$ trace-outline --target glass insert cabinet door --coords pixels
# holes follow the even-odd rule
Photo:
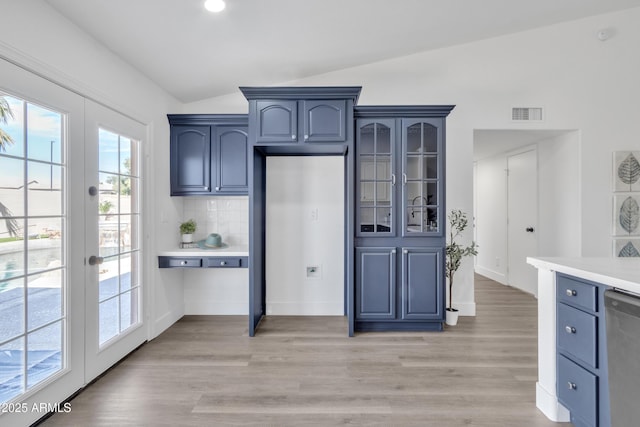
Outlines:
[[[357,166],[356,171],[358,184],[356,189],[357,199],[357,235],[393,235],[395,231],[394,205],[396,177],[393,159],[395,158],[395,147],[393,134],[394,120],[360,120],[358,124],[357,147],[356,151],[357,159]]]
[[[440,128],[436,120],[432,122],[426,119],[412,120],[402,120],[403,140],[402,176],[403,184],[403,235],[432,234],[441,233],[442,228],[443,182],[442,148]]]

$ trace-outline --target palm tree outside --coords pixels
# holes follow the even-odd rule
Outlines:
[[[0,201],[0,217],[4,217],[7,230],[10,237],[16,237],[18,234],[18,225],[15,219],[12,218],[12,215],[8,208]],[[13,113],[8,102],[4,96],[0,96],[0,125],[7,125],[9,118],[14,119]],[[10,135],[7,133],[0,127],[0,152],[6,152],[6,147],[10,145],[14,142]]]

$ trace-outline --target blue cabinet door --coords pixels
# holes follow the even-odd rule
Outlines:
[[[210,161],[211,153],[210,126],[197,126],[182,125],[178,126],[172,126],[170,143],[171,195],[177,195],[210,193],[211,189],[211,176]]]
[[[298,142],[298,120],[297,101],[285,100],[279,100],[275,101],[267,100],[258,100],[256,103],[256,113],[252,118],[256,131],[256,143],[294,143]]]
[[[356,282],[355,286],[356,318],[361,320],[372,319],[396,319],[396,248],[387,247],[383,248],[356,248]]]
[[[229,126],[217,126],[215,129],[215,144],[216,158],[212,160],[212,164],[216,164],[217,168],[217,176],[216,193],[248,194],[248,154],[249,150],[248,141],[248,133],[246,127]]]
[[[304,142],[342,142],[346,141],[346,120],[347,116],[346,107],[346,100],[307,100],[302,101]]]
[[[444,287],[443,278],[444,259],[442,248],[402,248],[402,260],[403,264],[402,271],[402,318],[409,320],[444,320]]]

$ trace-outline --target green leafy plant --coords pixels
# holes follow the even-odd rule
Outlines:
[[[193,234],[196,230],[197,225],[195,221],[192,219],[189,220],[180,224],[180,233],[183,234]]]
[[[477,255],[477,245],[473,240],[470,245],[465,247],[456,242],[456,240],[468,225],[467,214],[460,210],[451,210],[448,217],[450,227],[449,242],[446,247],[446,257],[445,274],[449,281],[449,306],[446,310],[453,311],[452,302],[452,291],[454,275],[459,268],[464,257]]]
[[[108,200],[99,203],[98,207],[100,214],[104,215],[108,214],[113,206],[112,202]]]

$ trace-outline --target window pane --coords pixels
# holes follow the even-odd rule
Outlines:
[[[30,238],[27,242],[28,258],[28,272],[32,273],[46,269],[56,268],[63,265],[61,218],[38,218],[36,219],[31,219],[29,229],[32,230]]]
[[[99,129],[99,170],[102,172],[107,172],[117,174],[119,170],[119,159],[118,152],[119,146],[118,139],[118,135],[103,129]]]
[[[15,277],[24,275],[24,257],[25,243],[21,236],[18,238],[5,238],[0,241],[0,290],[2,287],[2,281]],[[24,219],[16,220],[15,222],[21,233],[24,226]],[[7,220],[0,220],[0,225],[4,225]]]
[[[61,144],[62,132],[62,115],[42,107],[32,104],[27,104],[27,150],[28,158],[36,160],[40,160],[48,162],[61,163],[61,158],[62,148]]]
[[[2,178],[0,181],[0,218],[11,216],[24,216],[24,196],[25,192],[24,185],[24,160],[9,158],[0,155],[0,171],[2,171]],[[0,225],[0,233],[4,232],[3,225]],[[0,234],[0,238],[5,237],[5,235]]]
[[[62,303],[63,299],[62,294],[62,269],[52,271],[34,276],[29,276],[28,281],[28,323],[27,330],[31,330],[53,321],[61,318],[63,313],[62,308]]]
[[[381,204],[388,205],[390,200],[391,188],[391,182],[376,182],[376,204]]]
[[[123,293],[120,297],[120,302],[121,308],[120,313],[121,331],[125,330],[132,325],[138,323],[138,301],[139,289],[135,288],[129,292]]]
[[[134,276],[137,270],[135,265],[132,266],[132,260],[137,259],[137,253],[132,254],[131,253],[127,254],[121,255],[120,260],[120,291],[123,292],[131,289],[133,282],[133,286],[137,286],[137,281]]]
[[[134,178],[122,177],[120,185],[120,194],[119,199],[120,213],[138,213],[139,211],[138,201],[139,189],[139,178]]]
[[[99,304],[99,342],[100,345],[119,334],[119,298],[115,297]]]
[[[434,126],[423,122],[423,137],[424,151],[427,152],[433,153],[437,152],[437,128]]]
[[[28,348],[27,359],[28,368],[27,371],[27,387],[30,388],[62,369],[62,344],[63,340],[62,329],[62,320],[40,330],[34,332],[27,335],[28,339],[27,350]]]
[[[376,231],[381,232],[390,232],[391,216],[391,208],[378,208],[376,211]]]
[[[391,160],[390,156],[376,156],[376,179],[381,180],[391,180]]]
[[[373,231],[374,217],[374,208],[360,208],[360,221],[361,231],[365,232],[369,232]],[[366,228],[370,226],[370,229]]]
[[[422,152],[422,135],[421,133],[422,127],[420,123],[411,126],[407,128],[407,151],[410,153],[417,153]]]
[[[6,402],[24,392],[23,387],[25,367],[23,358],[24,352],[24,336],[0,346],[0,402]]]
[[[103,301],[116,295],[119,293],[119,274],[118,270],[119,264],[117,255],[112,257],[105,258],[103,262],[99,267],[99,284],[98,282],[99,290],[99,301]]]
[[[0,92],[0,104],[4,99],[3,107],[7,109],[6,119],[7,124],[0,122],[0,128],[5,134],[7,140],[3,140],[2,146],[0,152],[11,156],[24,157],[24,102]],[[6,171],[6,169],[1,170]]]
[[[406,171],[407,179],[411,180],[422,179],[420,163],[422,158],[420,155],[408,155],[406,159],[407,164],[406,165]]]
[[[24,278],[8,280],[0,280],[0,342],[4,342],[25,332],[24,327],[24,311],[25,307],[24,294]],[[0,271],[0,278],[4,274]]]
[[[62,189],[62,167],[53,165],[34,162],[27,162],[28,173],[27,184],[29,216],[45,216],[62,215],[63,211]]]
[[[426,205],[437,205],[438,201],[437,182],[424,182],[423,185],[423,196],[426,201]]]
[[[423,160],[423,165],[424,169],[422,177],[429,179],[434,179],[438,178],[437,156],[426,156]]]

